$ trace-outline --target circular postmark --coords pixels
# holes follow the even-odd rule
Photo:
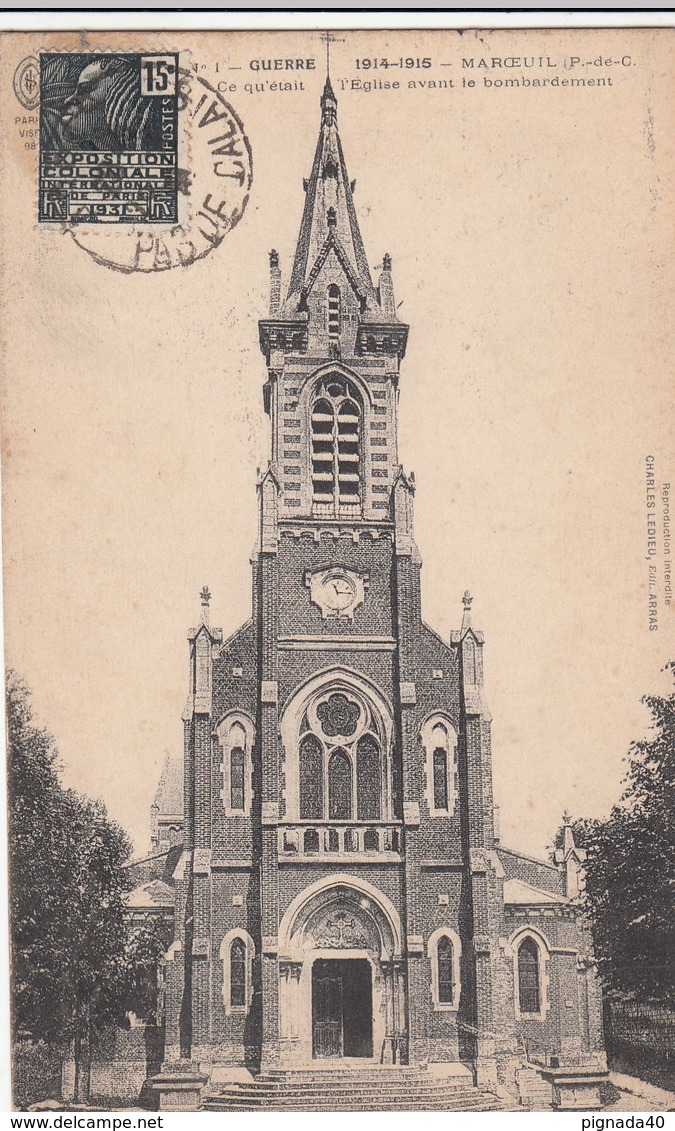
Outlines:
[[[179,151],[178,156],[178,224],[141,223],[137,225],[65,223],[60,227],[98,263],[121,272],[155,272],[188,265],[208,255],[240,221],[246,208],[252,183],[252,152],[242,122],[222,94],[197,74],[181,69],[178,84]]]
[[[39,103],[39,63],[35,57],[29,56],[23,60],[16,69],[13,80],[13,87],[15,95],[23,107],[29,111],[35,110]]]

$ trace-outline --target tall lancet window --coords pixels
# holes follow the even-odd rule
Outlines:
[[[341,300],[340,291],[337,285],[332,284],[328,287],[327,298],[327,329],[330,336],[338,336],[341,329]]]
[[[362,414],[359,397],[351,383],[341,377],[331,375],[319,384],[311,410],[311,444],[313,505],[316,514],[337,515],[358,515],[361,505],[361,426]]]
[[[518,951],[517,965],[518,969],[518,989],[520,1012],[524,1014],[538,1014],[540,1009],[539,947],[531,937],[526,937],[520,945]]]

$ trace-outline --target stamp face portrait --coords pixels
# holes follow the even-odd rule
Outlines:
[[[44,222],[102,224],[175,223],[178,217],[177,189],[178,135],[178,54],[106,54],[52,53],[40,55],[40,118],[39,221]]]

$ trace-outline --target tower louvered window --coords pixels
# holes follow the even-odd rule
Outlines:
[[[362,415],[359,398],[353,386],[343,378],[330,377],[322,382],[312,405],[311,422],[312,496],[315,513],[329,515],[359,515],[361,506],[361,423]]]

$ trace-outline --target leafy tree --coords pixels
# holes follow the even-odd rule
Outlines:
[[[125,957],[126,969],[126,986],[125,1009],[153,1024],[157,1022],[158,983],[157,979],[160,958],[165,953],[170,942],[165,924],[154,920],[146,920],[130,931],[127,941]]]
[[[61,787],[58,754],[53,737],[35,722],[28,689],[13,671],[7,677],[10,908],[12,959],[12,1019],[14,1035],[63,1047],[73,1039],[75,1051],[77,1100],[89,1099],[90,1049],[93,1032],[121,1015],[127,991],[129,972],[124,916],[127,875],[122,867],[131,847],[122,829],[108,818],[104,805]]]
[[[648,696],[643,700],[652,712],[652,726],[646,738],[632,743],[627,754],[627,770],[621,803],[613,807],[607,820],[582,819],[572,823],[577,846],[587,849],[585,901],[589,913],[600,972],[608,990],[670,1005],[675,1003],[675,691],[666,697]],[[562,830],[558,831],[556,846],[562,842]],[[666,670],[675,670],[673,662]]]

